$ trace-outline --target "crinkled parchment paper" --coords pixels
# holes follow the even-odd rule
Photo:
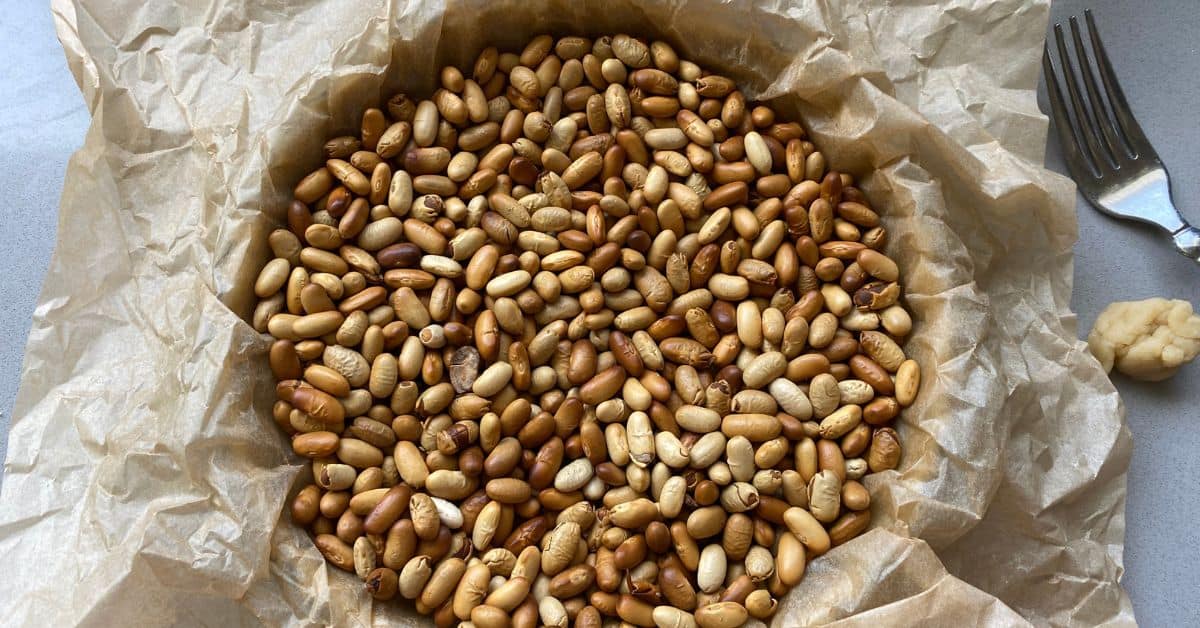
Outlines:
[[[1130,443],[1118,395],[1077,337],[1069,302],[1074,221],[1072,184],[1040,167],[1047,129],[1033,96],[1048,6],[1045,1],[825,1],[749,4],[686,0],[667,3],[490,1],[442,3],[221,0],[182,3],[133,0],[52,0],[59,34],[94,120],[83,147],[72,159],[63,194],[56,253],[35,314],[12,428],[0,509],[2,623],[18,625],[292,625],[416,623],[395,604],[372,605],[355,578],[326,566],[308,538],[281,513],[304,468],[270,418],[273,388],[264,353],[269,344],[245,322],[253,307],[251,284],[266,255],[265,235],[279,222],[294,182],[317,164],[325,137],[357,126],[357,113],[398,89],[427,94],[441,64],[468,64],[485,44],[515,48],[536,33],[629,33],[668,40],[685,57],[737,78],[748,93],[801,118],[837,169],[865,176],[864,187],[884,216],[918,327],[906,347],[927,374],[920,398],[900,426],[906,450],[901,470],[871,477],[875,529],[811,563],[808,576],[786,599],[773,625],[1132,625],[1130,601],[1121,588],[1125,485]]]

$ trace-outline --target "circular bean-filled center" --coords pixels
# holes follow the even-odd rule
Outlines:
[[[331,564],[356,574],[376,600],[403,598],[441,627],[467,622],[479,628],[596,627],[618,621],[637,626],[723,628],[772,617],[781,598],[804,577],[806,564],[869,527],[871,496],[861,479],[897,468],[902,448],[892,424],[916,396],[921,372],[900,346],[913,324],[901,301],[900,270],[886,252],[887,231],[850,174],[833,170],[797,121],[781,120],[769,106],[748,102],[734,81],[679,58],[668,44],[618,35],[598,38],[539,36],[518,52],[481,51],[472,69],[445,67],[436,92],[419,101],[401,93],[362,113],[360,129],[324,144],[324,165],[298,181],[284,227],[268,236],[273,256],[255,281],[255,328],[274,337],[268,360],[278,383],[274,417],[298,455],[312,459],[312,479],[292,500],[291,516]]]

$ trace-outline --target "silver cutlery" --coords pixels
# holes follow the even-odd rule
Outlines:
[[[1064,98],[1051,56],[1049,41],[1045,46],[1043,64],[1053,115],[1069,170],[1083,195],[1095,207],[1110,216],[1153,224],[1168,233],[1179,253],[1200,262],[1200,230],[1189,225],[1175,208],[1170,195],[1168,173],[1134,117],[1113,71],[1090,10],[1085,10],[1091,55],[1085,47],[1079,22],[1073,15],[1069,20],[1076,62],[1070,58],[1061,23],[1055,24],[1054,31],[1059,61],[1069,100],[1070,110]],[[1098,71],[1103,94],[1098,85],[1093,67]]]

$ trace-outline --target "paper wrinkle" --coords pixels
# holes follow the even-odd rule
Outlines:
[[[594,35],[622,32],[669,41],[682,56],[738,80],[749,97],[769,99],[782,118],[801,119],[834,168],[855,174],[885,221],[917,327],[905,349],[923,365],[922,396],[898,425],[906,452],[900,470],[869,476],[875,528],[809,564],[807,577],[781,604],[772,626],[879,626],[921,621],[932,626],[1133,625],[1133,611],[1121,586],[1126,471],[1132,446],[1120,400],[1101,369],[1077,340],[1070,306],[1073,184],[1041,168],[1047,128],[1034,94],[1049,6],[1044,0],[762,3],[597,1],[297,2],[266,5],[245,0],[215,0],[183,6],[125,1],[52,0],[59,38],[94,119],[82,149],[72,158],[64,186],[56,251],[33,318],[0,499],[0,552],[8,558],[0,598],[12,601],[0,622],[9,625],[428,625],[398,603],[373,605],[356,578],[330,567],[285,513],[287,500],[308,472],[272,421],[273,383],[264,358],[268,342],[245,323],[255,306],[251,285],[268,253],[265,234],[282,220],[292,186],[318,163],[325,138],[355,129],[362,110],[400,89],[427,96],[441,64],[469,67],[482,46],[515,49],[540,32]]]

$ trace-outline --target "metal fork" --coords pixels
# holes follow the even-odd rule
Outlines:
[[[1053,114],[1069,169],[1081,192],[1094,207],[1113,217],[1135,220],[1154,225],[1169,233],[1178,252],[1200,262],[1200,231],[1187,223],[1175,208],[1170,195],[1168,173],[1134,117],[1113,71],[1089,9],[1085,13],[1094,61],[1087,54],[1077,19],[1073,15],[1069,20],[1078,69],[1069,56],[1061,23],[1053,29],[1073,116],[1067,109],[1051,57],[1049,42],[1045,46],[1043,64]],[[1098,88],[1092,67],[1093,63],[1098,69],[1107,103]],[[1080,74],[1086,90],[1079,88]]]

